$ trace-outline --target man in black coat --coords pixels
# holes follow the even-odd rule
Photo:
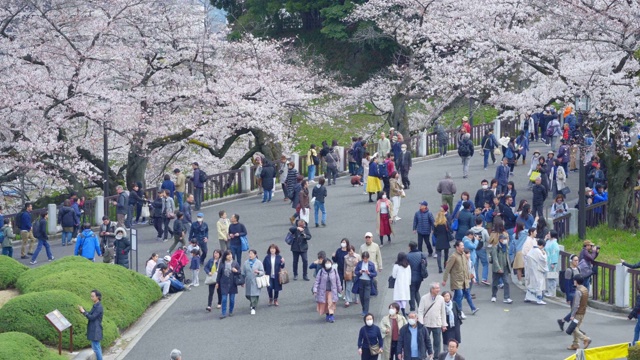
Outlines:
[[[295,237],[291,245],[291,250],[293,254],[293,264],[294,280],[297,280],[298,276],[298,261],[300,256],[302,259],[302,263],[303,279],[306,281],[310,281],[307,274],[308,266],[308,259],[307,255],[308,247],[308,242],[312,237],[308,228],[307,223],[303,220],[298,220],[297,226],[292,227],[288,230]]]
[[[408,324],[402,327],[399,332],[399,337],[397,343],[397,349],[396,354],[398,354],[398,359],[403,360],[409,360],[418,359],[422,360],[430,358],[434,353],[430,337],[428,336],[427,329],[424,325],[417,321],[417,314],[411,311],[408,315]],[[411,346],[414,335],[417,336],[417,340],[418,352],[412,354]],[[413,336],[410,328],[417,330]]]
[[[91,299],[94,304],[90,312],[86,312],[82,306],[79,306],[79,311],[88,319],[87,332],[87,339],[91,341],[91,345],[97,360],[102,360],[102,352],[100,342],[103,337],[102,318],[103,320],[103,308],[101,304],[101,293],[97,290],[91,290]]]
[[[535,179],[535,184],[532,189],[533,196],[532,203],[532,215],[537,216],[542,219],[544,217],[543,212],[544,206],[544,202],[548,196],[548,192],[546,188],[541,184],[541,178],[539,177]]]
[[[265,159],[260,176],[262,179],[263,194],[263,198],[262,203],[271,201],[274,188],[275,180],[276,169],[271,162]]]
[[[410,151],[407,151],[407,145],[402,143],[401,148],[401,152],[399,156],[396,160],[398,164],[398,168],[400,173],[403,185],[405,189],[409,189],[410,185],[409,172],[412,166],[412,156]]]
[[[484,209],[484,203],[487,202],[491,205],[493,203],[494,193],[489,187],[489,182],[484,178],[481,182],[481,188],[476,192],[474,204],[476,209]]]

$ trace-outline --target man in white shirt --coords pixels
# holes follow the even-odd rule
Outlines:
[[[428,336],[433,337],[432,341],[434,348],[434,353],[439,354],[442,341],[442,331],[446,331],[446,312],[444,298],[439,294],[440,290],[440,285],[436,282],[430,285],[430,292],[422,297],[420,300],[418,311],[418,321],[426,327],[428,332]]]

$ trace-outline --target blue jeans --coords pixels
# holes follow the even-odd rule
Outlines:
[[[234,309],[235,301],[235,295],[237,294],[222,294],[221,297],[222,298],[221,303],[221,310],[222,308],[221,314],[226,317],[227,311],[227,299],[229,299],[229,314],[232,314]]]
[[[133,210],[135,205],[134,204],[131,204],[127,205],[127,216],[125,220],[124,224],[126,228],[131,228],[131,226],[133,218]]]
[[[509,235],[509,259],[512,263],[515,257],[515,238],[514,229],[512,228],[506,230]]]
[[[272,197],[272,194],[273,190],[266,190],[266,188],[263,192],[263,198],[262,202],[264,202],[271,201]]]
[[[356,163],[354,162],[349,162],[348,165],[349,174],[352,175],[356,174]]]
[[[314,210],[315,224],[318,224],[318,215],[319,209],[322,213],[322,224],[326,224],[326,215],[325,206],[323,202],[315,201],[314,206]]]
[[[175,192],[178,204],[178,209],[181,209],[184,201],[184,192],[177,192],[177,191]]]
[[[32,256],[32,257],[31,261],[34,262],[39,254],[39,253],[44,245],[46,252],[48,260],[49,259],[53,259],[49,244],[47,240],[38,239],[38,244]]]
[[[457,289],[455,290],[454,291],[454,296],[453,300],[458,304],[459,309],[462,309],[462,302],[463,296],[467,301],[472,311],[474,311],[476,308],[473,303],[471,295],[469,289]]]
[[[242,254],[242,252],[241,247],[231,246],[229,248],[232,254],[234,259],[240,264],[242,264],[241,260]]]
[[[13,256],[13,248],[12,246],[10,247],[3,247],[2,250],[2,255],[8,256],[11,257]]]
[[[476,279],[480,279],[484,281],[488,281],[488,267],[489,265],[486,250],[484,247],[480,250],[476,250],[477,259],[474,265]],[[481,262],[483,267],[482,272],[482,277],[480,278],[478,273],[479,265]]]
[[[483,150],[484,156],[484,168],[486,169],[488,166],[488,161],[491,151],[492,150],[485,149]]]
[[[72,232],[67,232],[63,231],[62,234],[61,240],[62,244],[62,246],[66,246],[67,244],[71,244],[72,238]]]
[[[91,346],[96,356],[96,360],[101,360],[103,359],[102,354],[101,346],[99,341],[91,341]]]
[[[316,171],[316,166],[314,165],[308,165],[308,179],[309,181],[314,180]]]
[[[637,320],[636,325],[634,329],[634,337],[632,345],[633,344],[634,346],[639,339],[640,335],[640,320]]]

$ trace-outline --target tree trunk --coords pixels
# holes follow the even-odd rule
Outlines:
[[[606,165],[607,171],[608,195],[607,220],[609,227],[617,229],[633,231],[638,230],[638,216],[635,201],[634,190],[638,177],[638,172],[640,168],[638,164],[638,152],[636,148],[628,149],[632,159],[626,159],[617,154],[616,151],[608,147],[606,151],[602,154],[602,159]]]
[[[145,186],[145,179],[146,169],[149,161],[148,157],[141,155],[143,151],[136,145],[132,145],[129,150],[127,163],[126,168],[126,185],[128,189],[137,182],[142,182],[144,190]]]
[[[395,128],[395,130],[401,134],[408,139],[410,131],[407,117],[406,100],[406,95],[402,93],[397,93],[391,99],[393,107],[392,113],[388,116],[387,120],[389,124],[389,126]]]

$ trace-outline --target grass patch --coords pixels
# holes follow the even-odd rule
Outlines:
[[[343,119],[336,119],[331,122],[317,124],[308,122],[301,116],[294,116],[293,120],[297,127],[295,151],[305,155],[311,144],[317,145],[317,150],[321,149],[321,141],[326,140],[330,145],[332,140],[337,140],[339,145],[347,147],[351,145],[351,137],[358,135],[365,135],[381,127],[388,131],[388,125],[384,124],[380,117],[370,115],[356,114]]]
[[[9,332],[0,334],[0,359],[25,360],[31,360],[35,359],[46,360],[66,360],[67,357],[56,354],[55,352],[48,349],[35,338],[27,334],[18,332]]]
[[[587,228],[586,238],[590,240],[601,248],[597,261],[611,264],[615,264],[619,263],[621,258],[633,263],[640,261],[640,257],[638,256],[637,243],[638,238],[635,234],[625,231],[611,229],[606,225],[602,225],[597,228]],[[560,243],[565,246],[565,252],[577,254],[582,250],[583,241],[579,240],[578,235],[571,235]]]
[[[20,275],[29,269],[28,267],[22,264],[14,259],[7,256],[0,256],[0,290],[3,290],[14,287]]]

